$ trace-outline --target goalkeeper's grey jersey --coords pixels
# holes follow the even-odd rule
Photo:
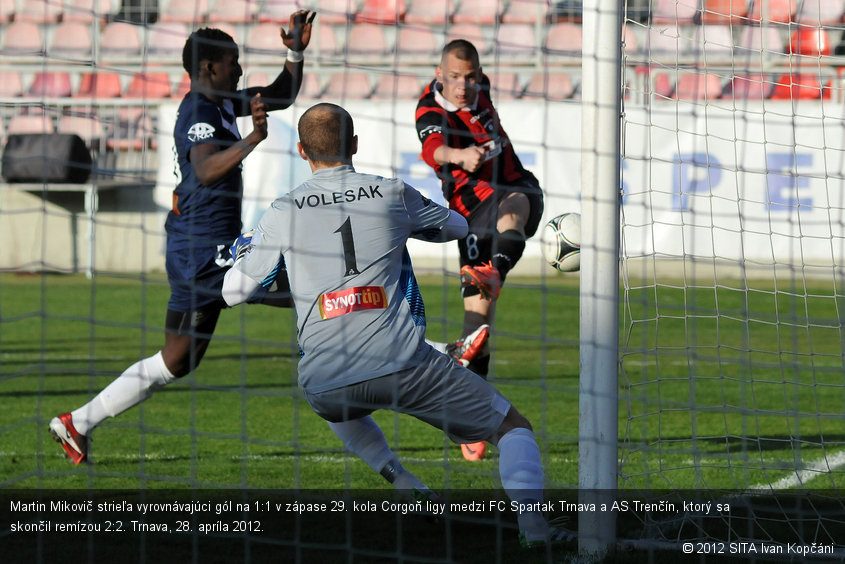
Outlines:
[[[425,316],[422,303],[405,246],[409,237],[429,239],[449,221],[449,210],[427,199],[403,181],[355,172],[351,165],[316,170],[310,179],[273,203],[260,222],[253,239],[254,249],[234,267],[257,282],[263,280],[276,266],[280,252],[284,255],[298,319],[298,336],[303,355],[299,364],[299,384],[303,389],[316,393],[379,377],[411,366],[424,347]]]

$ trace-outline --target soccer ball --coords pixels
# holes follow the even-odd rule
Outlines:
[[[555,268],[563,272],[574,272],[580,270],[581,215],[577,213],[564,213],[552,219],[545,225],[542,239],[543,243],[543,254],[547,262]]]

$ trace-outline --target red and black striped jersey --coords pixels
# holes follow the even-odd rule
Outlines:
[[[417,133],[422,145],[422,159],[432,167],[441,180],[444,198],[449,202],[450,208],[468,217],[477,205],[493,195],[495,186],[509,186],[526,180],[536,183],[534,176],[522,166],[500,122],[499,117],[489,97],[489,78],[483,75],[474,107],[457,108],[444,99],[436,89],[437,81],[433,80],[425,89],[418,102],[415,116]],[[477,171],[470,173],[455,165],[440,165],[433,159],[434,150],[443,145],[453,148],[464,148],[474,145],[487,146],[487,159]]]

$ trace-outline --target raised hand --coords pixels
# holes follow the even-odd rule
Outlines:
[[[287,33],[282,26],[280,33],[283,43],[289,50],[296,51],[302,51],[307,47],[310,41],[312,29],[312,23],[317,13],[306,10],[301,10],[291,14],[290,19],[290,28]]]
[[[257,95],[250,100],[250,107],[253,125],[253,132],[249,135],[253,135],[256,141],[260,141],[265,140],[268,134],[267,123],[267,113],[264,102],[261,98],[261,94],[255,94]]]

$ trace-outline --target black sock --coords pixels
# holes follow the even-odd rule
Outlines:
[[[523,254],[526,244],[524,235],[518,231],[512,229],[498,234],[494,242],[494,254],[492,258],[492,265],[498,270],[502,282],[504,282],[506,275],[516,264]]]
[[[479,295],[480,291],[477,286],[469,284],[462,284],[461,289],[461,298],[467,298],[475,295]]]
[[[490,355],[486,353],[486,355],[476,358],[470,362],[467,368],[478,375],[487,380],[490,359]]]
[[[472,311],[465,311],[464,319],[463,332],[462,336],[466,336],[478,329],[481,325],[488,324],[487,317],[479,313]]]
[[[478,356],[470,362],[467,368],[479,375],[486,380],[487,379],[490,357],[488,346],[486,343]],[[481,325],[488,324],[488,320],[486,316],[476,312],[470,311],[465,312],[464,320],[463,337],[465,337],[480,327]]]

